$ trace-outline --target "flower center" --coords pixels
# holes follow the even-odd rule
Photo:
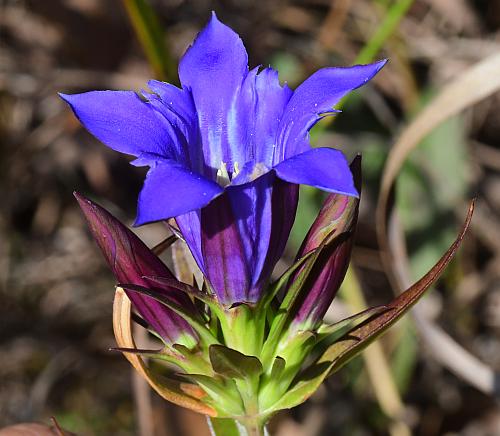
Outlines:
[[[220,186],[225,187],[230,184],[231,180],[238,174],[240,170],[238,162],[234,162],[233,167],[233,171],[231,175],[230,176],[227,169],[227,165],[226,163],[221,161],[221,163],[220,167],[217,171],[217,182]]]

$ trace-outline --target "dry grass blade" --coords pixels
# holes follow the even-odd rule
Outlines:
[[[376,213],[377,233],[385,270],[395,290],[405,289],[411,282],[403,233],[394,210],[390,215],[388,205],[393,185],[407,157],[430,132],[450,117],[500,90],[500,54],[495,54],[476,64],[460,75],[445,88],[416,118],[403,132],[394,146],[387,161],[382,178],[381,189]],[[485,393],[491,394],[495,392],[495,375],[493,371],[464,349],[436,325],[425,318],[420,310],[413,309],[419,331],[427,345],[432,349],[434,355],[441,363],[470,384]],[[444,351],[453,349],[453,353]]]
[[[495,54],[480,62],[464,72],[451,83],[437,96],[403,132],[394,146],[388,158],[383,174],[379,199],[376,213],[379,242],[384,245],[387,239],[386,218],[388,200],[392,186],[400,171],[405,160],[412,150],[416,148],[423,138],[444,121],[455,114],[500,90],[500,54]]]

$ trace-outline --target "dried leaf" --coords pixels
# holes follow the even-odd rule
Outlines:
[[[165,399],[183,407],[211,416],[217,416],[216,410],[193,397],[185,394],[185,383],[181,388],[181,383],[167,378],[161,378],[150,370],[139,355],[130,353],[123,353],[132,365],[148,382],[153,389],[161,396]],[[131,325],[131,303],[122,288],[116,288],[113,310],[113,328],[118,347],[123,348],[137,348],[133,339]]]

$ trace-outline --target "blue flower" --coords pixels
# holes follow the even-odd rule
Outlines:
[[[333,108],[344,95],[366,83],[383,67],[386,61],[347,68],[324,68],[313,74],[294,91],[279,82],[277,71],[270,68],[249,70],[247,53],[239,36],[213,14],[209,23],[199,34],[180,62],[179,75],[182,88],[154,80],[147,83],[152,92],[143,92],[141,96],[131,91],[96,91],[73,95],[61,95],[85,127],[106,145],[117,151],[135,156],[134,165],[150,167],[139,197],[136,225],[174,217],[193,255],[220,302],[228,306],[241,302],[254,303],[258,301],[285,246],[295,215],[298,197],[298,184],[307,184],[329,192],[357,196],[347,161],[340,151],[330,148],[310,148],[309,131],[318,120],[335,112]]]

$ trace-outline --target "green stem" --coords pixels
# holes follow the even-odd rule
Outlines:
[[[125,8],[138,39],[155,74],[156,78],[173,83],[177,82],[176,62],[172,58],[166,47],[163,30],[155,12],[147,0],[123,0]]]
[[[238,421],[238,426],[240,429],[240,436],[267,436],[268,434],[267,430],[264,423],[257,419],[247,418],[248,419]]]
[[[209,428],[212,436],[268,436],[269,434],[263,422],[259,419],[251,418],[236,420],[228,418],[207,418],[208,420]]]
[[[354,63],[357,64],[365,64],[373,61],[374,58],[381,49],[386,41],[396,30],[401,20],[405,15],[407,11],[412,4],[414,0],[397,0],[387,11],[384,19],[377,30],[365,45],[357,57]]]

